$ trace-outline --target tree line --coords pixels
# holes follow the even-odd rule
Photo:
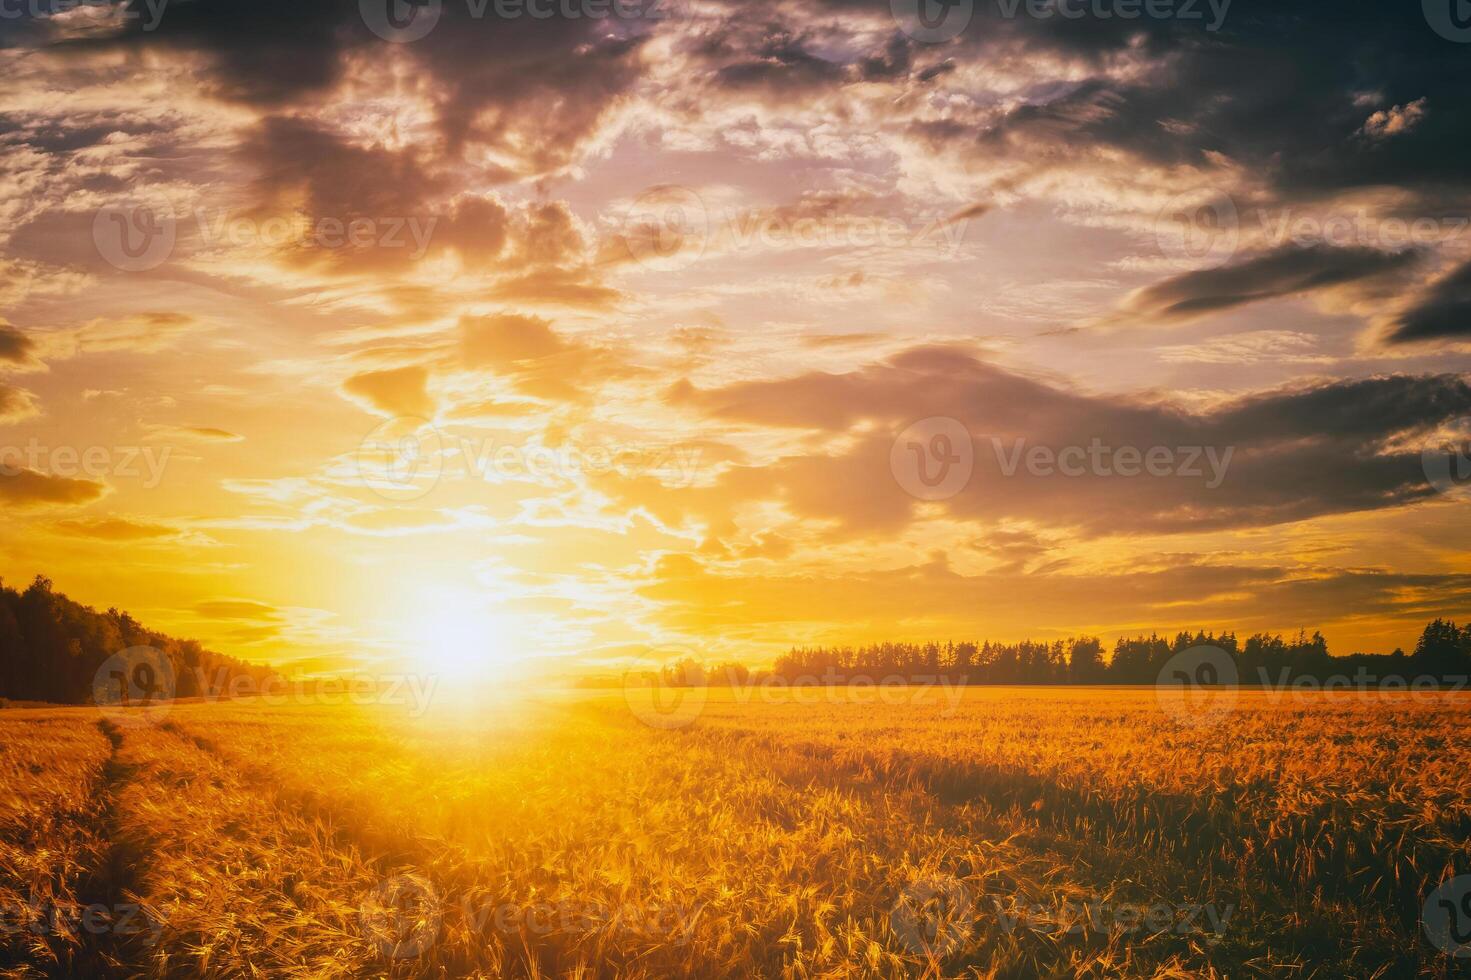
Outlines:
[[[1471,623],[1464,627],[1438,618],[1425,627],[1412,653],[1331,655],[1322,633],[1300,631],[1294,638],[1260,632],[1240,641],[1234,632],[1183,632],[1119,638],[1109,653],[1100,638],[1089,636],[1050,641],[992,642],[886,642],[857,646],[795,647],[778,657],[770,671],[759,673],[735,662],[705,666],[690,658],[662,667],[662,681],[672,685],[743,685],[754,682],[803,683],[841,683],[858,678],[947,678],[970,684],[1154,684],[1174,657],[1196,647],[1211,647],[1225,654],[1211,654],[1225,670],[1211,680],[1252,685],[1283,685],[1308,679],[1320,682],[1342,677],[1372,685],[1387,679],[1432,678],[1443,684],[1471,676]]]
[[[150,662],[164,667],[155,696],[184,698],[218,695],[240,679],[248,679],[257,689],[276,677],[272,670],[204,649],[198,642],[170,637],[142,626],[127,613],[111,607],[104,613],[76,602],[54,590],[52,581],[40,575],[22,593],[0,584],[0,699],[74,704],[91,703],[98,673],[124,651],[151,647]]]

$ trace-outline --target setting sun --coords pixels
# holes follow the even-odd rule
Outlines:
[[[482,597],[468,591],[429,592],[403,627],[402,642],[413,668],[436,678],[443,685],[475,684],[505,679],[510,668],[523,657],[512,618],[486,611]]]

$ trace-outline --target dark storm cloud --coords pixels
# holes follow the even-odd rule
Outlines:
[[[1288,245],[1218,268],[1190,271],[1139,290],[1127,298],[1123,308],[1128,312],[1159,320],[1180,320],[1274,298],[1310,293],[1403,271],[1416,263],[1422,257],[1415,251],[1385,252],[1373,248]]]
[[[947,45],[921,47],[964,61],[1028,51],[1065,58],[1084,70],[1075,82],[1050,82],[1024,94],[1025,104],[988,123],[956,126],[950,138],[981,151],[1009,141],[1110,145],[1159,164],[1203,163],[1214,153],[1267,174],[1285,194],[1310,197],[1334,189],[1390,184],[1424,191],[1471,186],[1471,174],[1459,159],[1471,122],[1471,107],[1455,95],[1471,83],[1471,63],[1463,46],[1444,39],[1431,28],[1419,3],[1233,0],[1217,31],[1207,30],[1211,15],[1200,3],[1201,18],[1027,16],[1025,3],[1015,16],[1004,16],[1001,0],[979,0],[967,30]],[[1383,141],[1356,139],[1371,114],[1425,98],[1424,111],[1417,124]],[[1121,57],[1150,59],[1151,71],[1106,77],[1105,69]]]
[[[208,60],[204,86],[218,97],[279,114],[306,107],[331,92],[354,62],[371,71],[388,74],[395,59],[404,59],[434,81],[426,90],[434,105],[444,154],[453,158],[465,145],[486,145],[516,158],[516,172],[535,175],[564,165],[638,76],[637,50],[653,24],[586,17],[501,17],[479,4],[444,2],[434,29],[413,43],[393,44],[373,33],[357,0],[201,0],[167,4],[157,16],[141,0],[130,5],[137,14],[109,36],[67,40],[53,50],[150,49],[203,54]],[[487,167],[505,180],[515,172]]]
[[[743,4],[727,4],[731,17],[694,52],[705,62],[718,89],[758,85],[798,105],[853,81],[892,81],[896,86],[938,84],[956,63],[1054,65],[1057,71],[1007,95],[1021,102],[999,112],[971,90],[958,91],[943,118],[901,119],[905,131],[935,152],[953,155],[981,167],[1001,159],[1025,165],[1032,174],[1105,159],[1116,166],[1122,154],[1149,165],[1249,174],[1271,191],[1276,206],[1310,202],[1354,189],[1394,187],[1404,192],[1392,209],[1401,216],[1465,215],[1471,202],[1471,172],[1460,159],[1471,128],[1471,106],[1456,95],[1471,83],[1471,63],[1463,46],[1439,36],[1418,3],[1233,0],[1219,25],[1205,3],[1191,4],[1196,17],[1097,16],[1085,11],[1083,16],[1028,17],[1026,3],[978,0],[967,30],[947,44],[921,44],[891,38],[874,50],[849,55],[846,63],[830,62],[839,46],[818,44],[800,34],[742,26]],[[889,13],[887,2],[831,0],[804,20],[802,30],[840,30],[844,15],[856,10],[881,22]],[[1372,119],[1400,119],[1405,125],[1370,127]]]
[[[1264,526],[1328,514],[1399,506],[1432,497],[1416,440],[1448,420],[1471,413],[1471,387],[1462,376],[1391,376],[1263,392],[1202,411],[1126,397],[1084,394],[984,363],[960,348],[914,348],[887,361],[845,374],[811,373],[783,380],[750,382],[704,392],[682,383],[669,394],[671,402],[726,421],[851,434],[851,443],[836,456],[826,451],[784,456],[767,465],[735,468],[722,475],[722,486],[736,498],[777,497],[799,515],[836,522],[854,532],[893,529],[911,520],[915,501],[896,483],[890,467],[895,438],[913,420],[937,417],[956,419],[972,436],[975,473],[964,490],[944,504],[957,517],[982,520],[1023,519],[1091,534],[1177,532]],[[1078,475],[1036,471],[1015,462],[1037,446],[1054,453],[1095,444],[1111,449],[1131,447],[1142,455],[1154,448],[1200,447],[1199,476],[1106,473],[1090,466]]]
[[[305,94],[325,90],[338,80],[342,66],[340,55],[347,48],[368,43],[370,38],[361,21],[357,0],[207,0],[170,4],[151,29],[145,29],[154,20],[143,0],[135,0],[127,6],[135,16],[128,21],[123,36],[94,44],[151,46],[203,52],[212,58],[211,84],[223,98],[264,106],[283,106],[297,101]]]
[[[889,40],[882,52],[865,57],[859,62],[860,74],[864,80],[875,80],[899,77],[907,74],[912,64],[912,44],[901,34],[896,32]]]
[[[844,74],[842,66],[819,57],[807,50],[801,38],[786,30],[770,30],[744,56],[722,67],[715,73],[718,84],[732,88],[764,88],[780,91],[801,91],[829,85],[840,80]],[[888,53],[892,56],[892,46]]]
[[[283,191],[305,190],[305,207],[310,215],[349,219],[360,216],[411,215],[423,207],[423,201],[437,192],[441,182],[428,173],[423,162],[412,152],[395,152],[379,147],[365,148],[348,144],[331,131],[311,121],[293,117],[272,116],[264,118],[244,146],[245,156],[257,165],[260,186],[266,198]]]
[[[1434,340],[1463,340],[1471,336],[1471,263],[1467,263],[1432,285],[1428,292],[1416,302],[1414,306],[1395,320],[1388,338],[1391,343],[1401,343]]]
[[[0,147],[25,146],[45,154],[66,154],[101,145],[110,137],[116,139],[118,134],[141,137],[165,136],[169,130],[163,123],[143,118],[76,111],[64,117],[0,113]]]

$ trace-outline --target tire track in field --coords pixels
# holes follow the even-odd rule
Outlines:
[[[146,856],[136,843],[125,839],[119,832],[118,803],[122,790],[135,779],[135,767],[124,761],[121,752],[124,742],[123,729],[110,719],[99,719],[98,726],[111,748],[95,788],[96,808],[88,830],[100,844],[98,861],[80,875],[75,892],[80,919],[75,925],[81,946],[69,976],[129,976],[138,973],[139,948],[150,932],[146,912],[136,897]]]

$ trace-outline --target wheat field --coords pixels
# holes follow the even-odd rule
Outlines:
[[[673,708],[634,692],[524,694],[426,714],[384,704],[184,703],[148,709],[11,709],[0,712],[0,975],[15,976],[953,977],[1452,976],[1467,963],[1432,941],[1421,916],[1439,885],[1471,870],[1471,739],[1462,695],[1233,692],[1227,702],[1185,715],[1147,689],[893,690],[680,692]]]

